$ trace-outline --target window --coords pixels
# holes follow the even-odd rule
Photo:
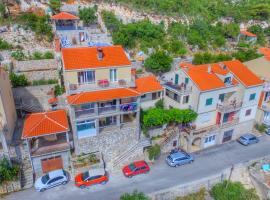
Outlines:
[[[78,72],[78,83],[81,84],[90,83],[94,83],[95,81],[95,71],[91,70],[92,71],[88,71]]]
[[[251,113],[251,109],[247,109],[249,110],[246,110],[245,116],[249,116]]]
[[[222,102],[224,102],[225,94],[220,94],[219,96],[219,100]]]
[[[157,93],[152,93],[152,100],[158,99],[157,98]]]
[[[88,137],[96,135],[95,120],[87,120],[83,121],[77,122],[76,127],[77,125],[77,134],[79,139],[81,138]]]
[[[117,69],[110,69],[110,81],[112,82],[116,82],[117,80]]]
[[[175,74],[175,85],[178,85],[179,79],[179,75],[177,74]]]
[[[174,100],[177,101],[178,101],[178,95],[174,93]]]
[[[252,93],[254,94],[250,94],[249,101],[251,101],[255,99],[256,95],[256,93]]]
[[[189,95],[185,96],[183,96],[183,104],[185,104],[189,102]]]
[[[185,79],[185,84],[188,84],[189,82],[189,78],[187,76]]]
[[[140,97],[143,98],[147,97],[146,96],[146,94],[144,94]]]
[[[226,84],[230,84],[231,82],[231,77],[226,77],[224,80],[225,85]]]
[[[213,99],[214,98],[209,98],[207,99],[206,100],[206,106],[211,105],[212,105]]]
[[[264,101],[269,101],[270,93],[269,91],[265,93]]]
[[[176,147],[177,145],[177,140],[174,140],[173,143],[173,147]]]

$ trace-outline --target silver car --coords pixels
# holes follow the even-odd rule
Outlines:
[[[34,186],[37,191],[41,192],[45,191],[45,190],[56,186],[59,185],[63,184],[63,185],[68,183],[69,179],[68,173],[62,169],[58,169],[60,170],[56,170],[52,171],[37,179]]]
[[[242,136],[238,139],[238,142],[242,144],[243,145],[247,146],[251,144],[258,143],[259,141],[259,140],[255,135],[251,134],[246,134]]]
[[[188,163],[192,163],[194,160],[193,156],[181,150],[174,150],[172,151],[171,151],[170,155],[167,156],[166,160],[168,165],[172,167],[177,167],[181,165],[187,164]]]

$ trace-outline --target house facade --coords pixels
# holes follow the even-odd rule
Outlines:
[[[263,88],[263,82],[245,66],[240,61],[234,60],[214,64],[198,65],[197,66],[187,63],[182,63],[179,69],[168,76],[164,78],[165,95],[164,99],[167,107],[170,108],[174,107],[179,108],[190,108],[198,113],[198,117],[194,123],[182,128],[182,132],[180,141],[180,146],[189,151],[194,151],[206,148],[216,144],[220,144],[237,138],[241,135],[249,132],[252,130],[260,97],[261,92]]]
[[[73,133],[74,145],[76,155],[98,152],[102,152],[105,160],[109,162],[119,155],[138,143],[141,139],[140,120],[140,111],[142,100],[146,95],[153,93],[154,97],[144,101],[152,103],[161,97],[163,89],[154,77],[144,77],[144,79],[136,79],[135,74],[132,73],[131,64],[124,51],[121,46],[107,46],[105,47],[67,48],[62,50],[63,75],[67,94],[67,100]],[[144,87],[144,81],[147,81],[150,86]]]
[[[72,137],[69,133],[69,128],[67,115],[65,110],[57,110],[55,111],[51,111],[36,113],[28,114],[25,119],[24,124],[22,135],[22,138],[27,147],[30,163],[31,161],[32,170],[36,177],[38,177],[47,172],[58,169],[64,169],[68,170],[70,165],[70,150],[72,146],[71,142]]]
[[[251,71],[263,80],[263,91],[262,91],[260,99],[256,116],[256,119],[257,123],[267,125],[265,126],[270,127],[270,72],[269,68],[270,64],[270,48],[260,48],[259,50],[264,56],[244,63]]]
[[[14,130],[16,125],[17,115],[13,97],[10,80],[9,79],[9,74],[0,65],[0,157],[4,156],[8,158],[10,158],[10,153],[9,148],[12,138]]]

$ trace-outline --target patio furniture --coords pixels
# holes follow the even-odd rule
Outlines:
[[[104,80],[98,80],[98,85],[101,87],[108,87],[109,85],[109,81],[106,79],[102,79]]]

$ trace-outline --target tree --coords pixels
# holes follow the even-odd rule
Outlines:
[[[233,23],[225,24],[223,27],[224,35],[227,37],[233,38],[237,38],[238,34],[239,36],[240,30],[239,24],[235,23],[231,22]]]
[[[61,4],[61,0],[49,0],[49,6],[52,10],[54,13],[58,13],[60,10]]]
[[[225,181],[223,182],[218,184],[213,187],[210,192],[211,196],[216,200],[258,200],[260,199],[258,195],[256,193],[255,189],[245,189],[243,185],[239,182],[231,182]]]
[[[149,200],[151,199],[147,197],[144,193],[140,192],[139,192],[135,190],[134,192],[130,194],[131,193],[123,193],[125,194],[121,195],[120,200]]]
[[[79,16],[82,21],[83,19],[84,24],[93,24],[97,22],[97,17],[96,12],[97,10],[93,7],[94,8],[88,7],[90,8],[84,8],[79,10]]]
[[[110,32],[112,33],[118,31],[122,23],[117,18],[113,12],[103,10],[101,13],[102,18],[105,24],[105,25]]]
[[[170,71],[171,67],[171,64],[173,60],[172,57],[171,57],[163,51],[158,51],[152,54],[146,59],[144,64],[145,68],[149,71],[151,71],[155,73],[162,73]]]

